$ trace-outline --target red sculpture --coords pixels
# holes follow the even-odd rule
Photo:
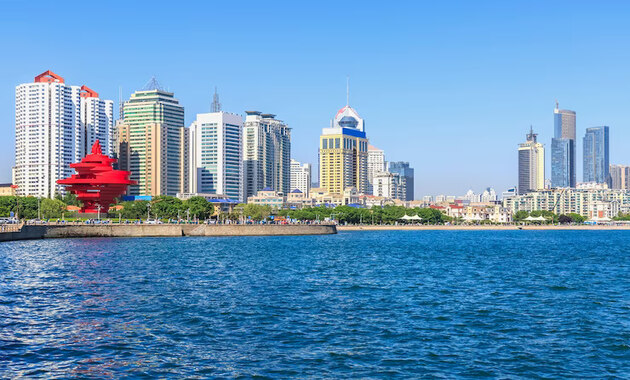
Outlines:
[[[79,163],[70,164],[70,167],[75,169],[77,173],[69,178],[58,180],[57,183],[67,185],[66,189],[71,192],[76,194],[78,199],[84,203],[79,213],[97,213],[100,205],[100,211],[105,213],[109,210],[109,206],[113,203],[115,198],[125,193],[128,186],[138,183],[129,179],[130,171],[114,170],[112,166],[117,160],[103,154],[99,141],[97,140],[92,147],[91,154],[86,155]]]

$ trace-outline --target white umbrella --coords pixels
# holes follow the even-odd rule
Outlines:
[[[406,220],[411,220],[412,218],[411,216],[405,215],[399,219]]]
[[[417,215],[413,215],[415,216],[411,216],[410,219],[411,220],[415,220],[419,221],[423,219]]]

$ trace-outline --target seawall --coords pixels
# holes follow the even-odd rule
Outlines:
[[[202,224],[198,225],[187,225],[167,224],[149,225],[26,225],[17,231],[0,233],[0,242],[5,241],[53,238],[117,237],[166,237],[199,236],[217,237],[224,236],[265,236],[306,235],[324,235],[337,233],[336,226],[327,224],[315,225],[209,225]]]

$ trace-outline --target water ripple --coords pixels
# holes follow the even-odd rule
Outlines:
[[[629,377],[630,347],[630,251],[627,231],[509,231],[495,232],[473,231],[344,232],[334,236],[213,238],[79,239],[13,242],[0,244],[0,377],[56,378],[61,377],[131,378],[144,377],[381,378],[528,377]]]

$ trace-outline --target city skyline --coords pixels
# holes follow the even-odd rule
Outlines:
[[[158,44],[134,51],[121,43],[121,32],[109,28],[104,20],[93,25],[104,34],[98,47],[85,45],[80,53],[38,44],[37,36],[50,27],[53,17],[5,42],[5,48],[19,58],[3,64],[3,74],[0,78],[0,122],[7,136],[0,144],[0,181],[9,182],[14,158],[14,93],[16,85],[32,81],[32,75],[49,69],[61,74],[72,84],[86,83],[104,99],[114,99],[116,116],[119,85],[125,100],[154,74],[165,88],[175,93],[185,109],[185,125],[189,126],[197,113],[209,112],[215,85],[220,93],[224,111],[242,114],[249,108],[276,113],[292,128],[293,159],[313,164],[313,173],[317,172],[317,139],[322,128],[328,125],[331,113],[345,102],[345,78],[350,75],[350,102],[369,123],[369,142],[386,151],[390,161],[409,161],[416,171],[416,199],[426,194],[462,194],[471,187],[477,191],[489,186],[501,191],[516,184],[517,161],[513,149],[522,139],[522,130],[532,125],[549,152],[553,127],[552,109],[554,100],[577,113],[577,180],[582,179],[582,138],[587,128],[608,124],[613,130],[610,146],[611,164],[629,164],[630,156],[622,146],[630,136],[625,127],[630,121],[623,111],[628,99],[624,92],[630,81],[625,73],[629,54],[618,48],[629,40],[616,26],[628,5],[620,2],[594,6],[569,3],[546,4],[541,2],[527,4],[441,5],[399,5],[383,12],[367,7],[357,7],[358,15],[389,30],[383,38],[364,28],[359,31],[341,22],[327,21],[323,32],[312,20],[293,21],[290,10],[276,4],[246,12],[237,7],[222,4],[217,11],[234,13],[246,26],[240,31],[225,27],[225,20],[210,31],[190,25],[172,36],[160,35],[169,42],[190,34],[190,39],[169,47],[169,58],[150,60]],[[249,21],[270,13],[283,20],[284,25],[253,36]],[[118,21],[140,27],[165,14],[153,9],[139,19],[140,10],[135,6]],[[28,15],[25,7],[15,3],[0,18],[5,33]],[[44,4],[42,11],[70,18],[79,16],[79,12],[66,5],[54,7]],[[189,7],[173,12],[176,25],[199,18]],[[346,37],[344,62],[331,62],[340,35]],[[232,53],[229,65],[206,60],[215,53]],[[313,8],[314,20],[325,20],[331,4]],[[99,56],[101,49],[117,53],[86,65],[82,56]],[[453,17],[442,26],[430,21],[431,15],[441,15],[451,11]],[[202,53],[194,49],[212,36],[214,53]],[[262,59],[252,66],[248,55],[281,56],[271,64]],[[586,22],[602,31],[599,39],[578,27]],[[61,37],[71,31],[67,26],[50,29],[51,37]],[[291,45],[302,39],[310,49],[293,52]],[[562,8],[568,17],[552,21],[551,14]],[[411,22],[413,10],[422,15],[422,26]],[[204,65],[180,58],[191,53]],[[119,55],[145,64],[129,66]],[[562,42],[563,56],[552,55]],[[294,36],[286,36],[286,27],[295,29]],[[550,164],[547,158],[546,173],[550,178]],[[501,116],[508,113],[513,116],[508,120]],[[492,7],[493,15],[483,16]],[[132,35],[130,42],[141,41]],[[253,44],[242,44],[252,38]]]

